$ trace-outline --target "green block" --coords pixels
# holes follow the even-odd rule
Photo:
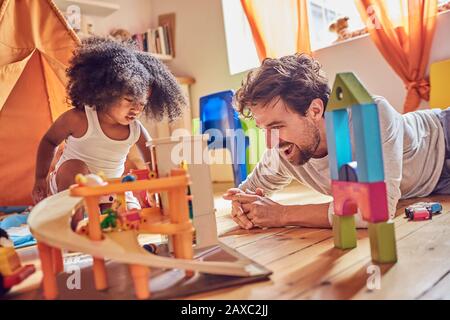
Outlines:
[[[354,74],[350,72],[351,73],[341,73],[337,74],[335,80],[328,104],[327,103],[326,111],[329,111],[349,108],[354,105],[358,105],[373,104],[374,102],[371,96],[359,80]]]
[[[372,260],[377,263],[395,263],[397,260],[396,244],[394,222],[390,221],[389,222],[369,223],[369,228],[368,226],[369,233],[371,252]]]
[[[264,132],[257,127],[254,119],[242,118],[240,119],[245,135],[249,137],[249,148],[246,148],[246,153],[247,173],[249,174],[253,171],[257,164],[262,158],[263,154],[266,149]]]
[[[333,215],[333,229],[334,243],[336,248],[345,249],[355,248],[357,245],[357,237],[354,216],[343,216]]]
[[[198,118],[193,118],[192,121],[192,133],[193,135],[197,135],[201,134],[200,129],[200,119]]]

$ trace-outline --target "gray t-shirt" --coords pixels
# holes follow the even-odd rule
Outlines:
[[[443,167],[445,155],[445,145],[443,129],[435,110],[421,110],[402,115],[395,110],[384,97],[374,96],[374,100],[378,107],[382,145],[386,187],[387,185],[388,206],[390,217],[394,217],[398,200],[406,198],[427,196],[432,192],[438,181]],[[239,187],[243,190],[249,189],[254,191],[257,187],[261,188],[269,195],[276,191],[280,190],[287,185],[294,179],[323,194],[331,195],[331,185],[328,156],[318,159],[312,159],[305,164],[300,166],[293,165],[278,155],[278,150],[274,148],[266,151],[254,170]],[[357,227],[366,227],[367,225],[357,213],[356,220]],[[329,212],[330,222],[333,207],[331,202]],[[350,129],[352,127],[351,112],[349,118]]]

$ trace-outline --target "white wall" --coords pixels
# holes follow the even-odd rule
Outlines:
[[[142,32],[152,26],[157,26],[157,16],[165,13],[176,12],[176,58],[168,64],[171,70],[178,76],[186,75],[195,78],[196,82],[191,88],[192,116],[198,116],[198,101],[201,96],[214,92],[227,89],[237,89],[246,73],[230,76],[228,66],[221,0],[107,0],[120,5],[120,9],[109,16],[103,17],[86,16],[85,21],[93,21],[95,25],[95,31],[99,34],[107,34],[111,29],[120,27],[128,30],[132,33]],[[357,73],[371,92],[385,96],[400,112],[402,107],[405,94],[403,83],[395,74],[378,51],[368,35],[321,49],[314,53],[315,57],[321,62],[332,83],[337,72],[351,71]],[[437,29],[430,60],[431,62],[450,58],[450,42],[447,37],[450,29],[450,12],[446,12],[438,16]]]
[[[351,71],[356,73],[366,86],[371,93],[381,95],[387,98],[397,110],[402,111],[404,99],[406,94],[403,83],[386,62],[367,34],[359,38],[351,40],[318,50],[313,54],[322,64],[331,82],[333,81],[337,72]],[[450,12],[446,12],[439,15],[437,21],[437,28],[432,48],[430,59],[430,63],[450,58],[450,43],[448,35],[448,30],[450,30]],[[426,107],[426,102],[422,102],[422,107]]]
[[[221,0],[151,0],[152,25],[156,27],[158,14],[176,12],[176,58],[167,64],[176,75],[186,75],[195,78],[196,82],[191,88],[192,116],[198,116],[198,101],[201,96],[222,90],[239,88],[245,73],[230,76],[228,66]],[[370,92],[384,96],[401,112],[405,93],[403,84],[385,61],[372,42],[369,36],[363,36],[357,39],[338,44],[316,51],[315,55],[323,65],[324,69],[327,73],[331,84],[337,72],[351,71],[357,73],[368,88]],[[431,61],[443,60],[450,57],[450,42],[447,37],[450,29],[450,11],[438,16],[437,30],[431,56]],[[212,174],[213,180],[232,180],[231,168],[213,166]]]
[[[94,22],[94,30],[97,35],[106,35],[113,29],[118,28],[122,28],[127,30],[133,34],[136,33],[141,33],[147,30],[151,24],[151,0],[108,0],[104,2],[114,3],[119,5],[120,9],[107,16],[92,16],[86,15],[83,17],[82,24],[86,24],[88,22]]]
[[[198,117],[198,106],[200,97],[207,94],[228,89],[235,89],[239,87],[243,76],[242,74],[232,76],[229,74],[226,45],[221,2],[220,0],[151,0],[153,26],[156,26],[158,15],[172,12],[176,14],[175,46],[176,58],[167,63],[173,73],[179,76],[191,76],[197,81],[191,88],[192,113],[194,117]]]
[[[191,89],[191,99],[193,106],[193,115],[198,117],[198,100],[203,95],[230,88],[237,89],[246,73],[230,76],[228,66],[221,0],[151,0],[152,23],[156,26],[158,14],[176,12],[176,45],[177,57],[169,65],[172,71],[178,75],[187,75],[195,78],[196,82]],[[351,71],[357,73],[361,79],[372,93],[385,96],[400,112],[402,108],[405,92],[403,83],[388,65],[373,43],[368,35],[318,50],[314,54],[322,64],[332,84],[337,72]],[[431,62],[450,58],[450,42],[448,36],[448,30],[450,30],[450,11],[438,15],[437,28],[430,60]]]

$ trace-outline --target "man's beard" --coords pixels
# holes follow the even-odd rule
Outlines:
[[[315,126],[311,126],[311,130],[313,130],[311,143],[307,146],[301,147],[294,143],[286,142],[280,144],[279,148],[281,149],[280,152],[290,145],[297,150],[291,151],[299,154],[295,155],[290,159],[285,159],[294,165],[303,165],[307,163],[314,155],[319,145],[321,140],[320,136],[319,131]]]

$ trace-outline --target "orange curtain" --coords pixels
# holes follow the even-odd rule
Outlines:
[[[267,57],[275,58],[299,52],[311,53],[307,9],[307,0],[240,0],[249,23],[252,33],[260,61],[264,60]]]
[[[366,23],[372,40],[391,67],[404,82],[407,92],[403,110],[406,113],[417,109],[422,99],[429,101],[430,84],[425,74],[429,61],[429,57],[436,26],[437,0],[355,0],[361,16]]]

